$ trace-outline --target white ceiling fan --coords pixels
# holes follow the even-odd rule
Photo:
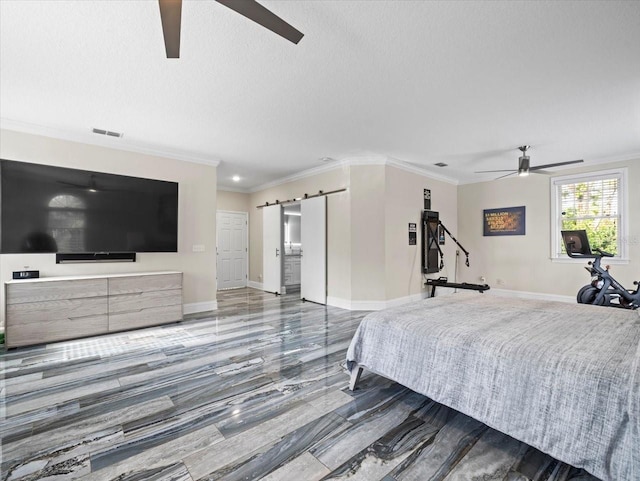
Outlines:
[[[542,174],[550,174],[552,173],[542,169],[578,163],[582,163],[583,159],[535,166],[530,166],[530,158],[527,154],[527,152],[531,147],[528,145],[524,145],[517,148],[522,152],[522,156],[519,157],[518,169],[496,170],[476,171],[475,173],[506,172],[510,173],[497,178],[496,180],[512,175],[516,174],[519,176],[527,176],[531,173]]]

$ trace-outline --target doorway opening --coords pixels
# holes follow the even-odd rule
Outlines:
[[[327,285],[326,196],[319,196],[295,202],[265,206],[263,208],[263,289],[268,292],[273,292],[277,295],[299,290],[301,299],[326,305]]]
[[[288,293],[300,292],[301,274],[301,259],[303,246],[301,240],[301,226],[302,216],[300,202],[285,205],[283,210],[284,232],[284,267],[283,272],[285,292]]]

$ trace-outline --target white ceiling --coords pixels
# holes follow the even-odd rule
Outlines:
[[[114,146],[136,145],[219,163],[219,186],[249,189],[323,164],[320,158],[346,159],[371,154],[411,163],[461,182],[482,181],[496,176],[472,174],[476,170],[517,168],[518,144],[532,144],[531,165],[584,158],[586,162],[640,157],[640,1],[427,2],[399,1],[261,1],[265,6],[306,34],[296,46],[212,0],[183,1],[181,59],[167,60],[165,54],[157,1],[40,1],[0,0],[0,117],[4,120],[33,124],[55,131],[86,134],[93,126],[125,133],[123,139],[107,139]],[[450,164],[445,169],[432,166],[437,161]],[[235,173],[243,179],[236,185],[230,179]]]

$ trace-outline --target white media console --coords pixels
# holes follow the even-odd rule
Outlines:
[[[182,272],[163,272],[149,272],[87,276],[68,276],[9,281],[5,283],[5,342],[7,348],[71,339],[180,321],[183,317]]]

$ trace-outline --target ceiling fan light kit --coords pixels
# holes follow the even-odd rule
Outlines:
[[[214,0],[219,3],[253,21],[295,44],[299,43],[304,34],[286,22],[266,8],[254,0]],[[159,4],[165,47],[167,58],[180,58],[180,45],[181,23],[182,0],[158,0]]]
[[[522,146],[518,148],[521,150],[523,154],[519,159],[518,176],[523,177],[529,175],[530,165],[530,157],[525,154],[529,146]]]

